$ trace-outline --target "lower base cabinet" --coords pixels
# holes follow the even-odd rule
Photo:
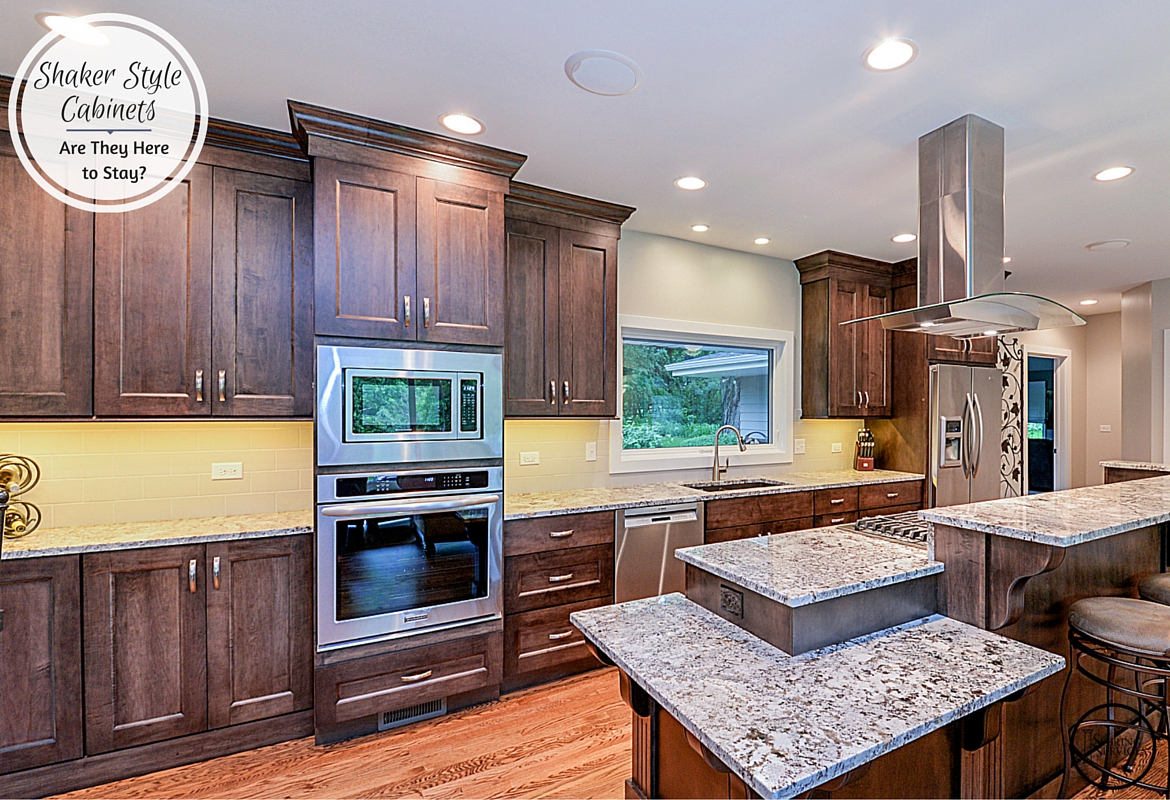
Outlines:
[[[510,615],[505,618],[505,637],[504,689],[508,691],[602,665],[589,651],[583,633],[572,624],[568,616],[573,613],[612,604],[611,596]]]
[[[79,558],[75,556],[6,560],[0,568],[0,775],[81,757],[83,750]]]

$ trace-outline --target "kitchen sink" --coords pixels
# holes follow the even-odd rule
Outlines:
[[[706,492],[720,492],[762,488],[791,485],[791,482],[767,479],[745,479],[741,480],[710,481],[682,484],[686,487]]]

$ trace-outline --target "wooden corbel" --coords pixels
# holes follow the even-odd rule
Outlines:
[[[1056,569],[1064,560],[1065,548],[1001,536],[991,535],[988,539],[988,561],[987,630],[999,630],[1016,622],[1024,612],[1024,590],[1027,583],[1033,577]]]

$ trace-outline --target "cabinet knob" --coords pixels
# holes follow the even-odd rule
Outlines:
[[[196,402],[202,403],[204,399],[203,396],[203,370],[198,368],[195,372],[195,382]]]
[[[404,298],[404,327],[410,328],[411,323],[411,297],[407,294]]]
[[[226,370],[221,368],[218,372],[218,402],[226,402]]]

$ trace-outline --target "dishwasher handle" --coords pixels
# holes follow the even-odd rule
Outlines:
[[[656,514],[650,514],[634,516],[626,516],[623,524],[626,529],[657,525],[692,522],[698,522],[698,510],[688,510]]]

